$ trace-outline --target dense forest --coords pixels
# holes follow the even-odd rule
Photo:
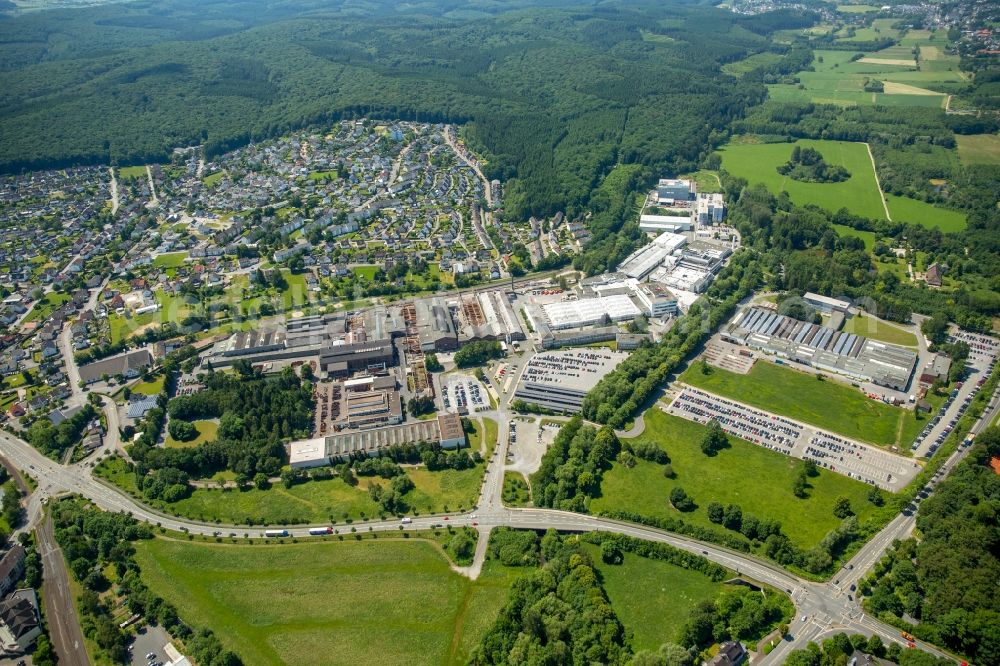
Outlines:
[[[1000,597],[996,593],[996,582],[1000,577],[1000,523],[997,512],[1000,501],[1000,478],[990,466],[990,459],[1000,455],[1000,428],[993,427],[980,433],[971,453],[920,507],[916,524],[922,539],[899,542],[886,558],[878,564],[861,586],[869,611],[912,632],[916,636],[967,656],[977,663],[987,663],[1000,653]],[[919,623],[911,627],[902,617],[912,618]]]
[[[204,144],[209,157],[250,141],[341,118],[361,115],[429,121],[467,122],[466,139],[488,156],[488,176],[506,179],[506,211],[523,219],[528,213],[579,212],[602,175],[617,162],[642,164],[654,172],[673,172],[694,166],[724,126],[766,95],[759,77],[734,78],[720,73],[720,65],[772,47],[766,36],[775,29],[808,25],[812,17],[790,11],[750,17],[688,3],[619,2],[583,7],[563,1],[492,3],[427,2],[402,5],[383,0],[358,5],[297,0],[288,3],[169,0],[157,4],[135,3],[21,15],[0,22],[0,83],[6,93],[0,105],[0,169],[12,170],[78,163],[134,163],[164,160],[175,146]],[[801,65],[802,52],[793,52],[788,72]]]

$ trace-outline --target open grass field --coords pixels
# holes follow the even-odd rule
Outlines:
[[[1000,135],[987,135],[956,135],[957,148],[960,159],[965,165],[980,164],[1000,164]]]
[[[682,178],[694,180],[696,183],[697,191],[701,193],[713,193],[722,191],[720,180],[716,171],[706,170],[699,170],[699,171],[682,176]]]
[[[883,446],[910,444],[925,423],[925,417],[916,417],[913,411],[889,405],[869,398],[856,389],[829,378],[819,382],[816,376],[764,361],[757,361],[748,375],[741,375],[717,368],[705,376],[694,364],[680,377],[680,381],[753,406],[787,416],[848,437]]]
[[[720,150],[723,167],[732,174],[746,179],[751,183],[762,182],[775,194],[786,190],[794,202],[801,205],[811,203],[832,211],[846,206],[852,213],[876,219],[886,219],[871,162],[865,144],[853,142],[813,140],[801,140],[794,143],[752,144],[728,144]],[[852,174],[848,180],[837,183],[807,183],[794,180],[778,173],[777,168],[788,161],[795,145],[813,148],[821,152],[827,162],[845,167]]]
[[[161,307],[156,312],[127,316],[112,313],[108,318],[112,342],[117,342],[130,336],[137,331],[151,325],[157,325],[169,322],[179,322],[189,315],[191,311],[191,307],[186,301],[184,296],[168,294],[160,290],[154,292],[154,298]]]
[[[657,560],[625,552],[623,565],[610,565],[602,563],[598,546],[588,545],[587,549],[602,576],[605,589],[619,618],[627,629],[633,633],[633,650],[656,650],[664,643],[676,641],[676,634],[696,605],[702,602],[714,601],[725,587],[723,583],[716,583],[703,574]]]
[[[912,333],[869,316],[854,315],[846,320],[841,330],[892,344],[914,347],[918,344],[916,336]]]
[[[198,431],[198,436],[192,440],[186,442],[178,441],[167,435],[165,441],[165,445],[170,448],[182,448],[193,447],[216,439],[218,430],[218,422],[211,420],[197,420],[192,422]]]
[[[840,236],[851,236],[859,238],[864,242],[866,251],[867,249],[870,253],[873,250],[876,236],[874,232],[859,230],[853,228],[845,225],[833,225]]]
[[[645,413],[646,430],[633,443],[654,443],[668,453],[676,478],[664,478],[661,465],[641,460],[631,470],[617,463],[602,477],[601,496],[591,501],[591,512],[612,511],[629,511],[648,516],[681,518],[689,523],[722,529],[709,521],[706,507],[710,501],[740,504],[744,514],[780,521],[784,532],[801,548],[813,547],[841,521],[832,514],[837,497],[847,497],[862,524],[881,519],[876,508],[866,499],[870,486],[823,469],[810,482],[809,497],[797,499],[792,492],[792,484],[803,462],[730,436],[731,447],[710,458],[701,452],[700,443],[705,431],[704,426],[670,415],[655,407]],[[679,513],[669,504],[668,495],[674,486],[681,486],[695,501],[697,508],[689,513]]]
[[[153,265],[156,267],[165,268],[176,268],[183,265],[184,261],[188,256],[188,251],[168,253],[158,255],[153,261]]]
[[[311,481],[286,488],[280,483],[264,490],[251,487],[245,490],[210,488],[195,488],[188,498],[169,504],[159,501],[149,501],[160,510],[188,518],[240,525],[342,523],[376,517],[381,514],[380,508],[369,496],[368,489],[371,484],[378,483],[386,487],[390,482],[376,477],[360,477],[356,487],[346,484],[339,478]],[[424,514],[448,512],[472,507],[477,497],[485,465],[481,464],[466,470],[446,470],[431,472],[423,468],[408,468],[407,472],[416,487],[403,497],[411,512]],[[127,471],[121,459],[109,459],[98,468],[99,475],[127,492],[137,493],[134,472]]]
[[[871,5],[859,4],[845,4],[837,6],[837,11],[845,13],[866,13],[879,11],[879,7]]]
[[[782,59],[781,55],[774,53],[764,52],[754,54],[742,60],[726,64],[721,67],[722,71],[735,76],[741,76],[759,67],[774,64],[778,62]]]
[[[210,626],[225,646],[237,652],[248,666],[291,664],[305,666],[335,663],[424,664],[463,664],[502,606],[512,580],[524,571],[508,570],[489,562],[476,582],[454,573],[438,547],[430,540],[393,538],[373,540],[248,546],[193,543],[163,539],[137,543],[137,557],[145,584],[177,607],[181,618],[198,626]]]
[[[963,230],[966,226],[966,217],[964,213],[937,207],[931,204],[906,197],[902,197],[886,193],[886,200],[893,220],[918,224],[927,228],[939,227],[942,232],[950,233]]]
[[[129,180],[141,178],[147,178],[146,166],[128,166],[118,168],[118,178],[125,180]]]

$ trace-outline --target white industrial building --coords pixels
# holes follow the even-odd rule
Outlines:
[[[664,286],[654,282],[649,282],[636,285],[634,292],[636,298],[643,307],[647,316],[654,318],[664,318],[677,315],[678,307],[677,297]]]
[[[721,223],[724,219],[726,209],[722,194],[720,193],[712,193],[708,194],[698,194],[696,214],[699,225],[712,225]]]
[[[620,272],[631,279],[642,280],[658,267],[672,254],[683,247],[688,241],[686,237],[675,233],[666,232],[661,234],[651,243],[637,250],[624,260],[619,268]]]
[[[609,321],[613,322],[630,321],[643,314],[626,294],[615,295],[546,304],[542,308],[551,330],[560,330],[595,325]]]
[[[804,293],[803,299],[813,306],[823,312],[828,313],[838,310],[845,312],[850,308],[850,302],[829,297],[811,292]]]
[[[644,214],[640,216],[639,226],[641,231],[649,233],[657,233],[668,232],[675,233],[685,231],[691,231],[694,225],[690,214],[681,215],[658,215]]]

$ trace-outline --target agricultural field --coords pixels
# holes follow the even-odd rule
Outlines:
[[[899,221],[918,224],[927,228],[938,227],[942,232],[949,233],[961,231],[966,227],[966,217],[964,213],[938,207],[931,204],[906,197],[902,197],[891,194],[885,194],[886,200],[893,221]]]
[[[793,481],[803,466],[801,461],[733,437],[729,438],[731,446],[710,457],[701,452],[700,444],[705,432],[705,426],[670,415],[655,407],[644,413],[646,428],[642,435],[632,440],[633,444],[652,443],[666,450],[676,477],[672,479],[664,478],[661,465],[639,459],[631,469],[617,463],[603,475],[601,496],[592,500],[589,511],[595,514],[605,511],[627,511],[646,516],[665,518],[680,518],[689,523],[723,530],[708,519],[707,506],[710,501],[739,504],[744,514],[781,521],[782,529],[794,543],[803,548],[813,547],[841,522],[832,512],[838,496],[848,498],[862,525],[870,521],[881,521],[879,510],[866,499],[871,486],[823,469],[811,481],[806,499],[795,498],[792,489]],[[680,513],[668,503],[669,492],[676,486],[682,487],[698,506],[692,512]]]
[[[820,381],[816,376],[764,361],[757,361],[748,375],[741,375],[714,367],[706,376],[694,364],[679,378],[681,382],[770,411],[858,440],[882,446],[898,445],[902,447],[912,442],[925,424],[926,416],[916,416],[913,411],[868,398],[861,391],[830,378]]]
[[[958,154],[963,164],[969,165],[978,164],[1000,164],[1000,135],[956,135],[957,147]]]
[[[957,57],[944,54],[942,41],[940,46],[921,45],[921,59],[919,63],[913,59],[912,48],[920,45],[898,46],[867,54],[861,60],[851,61],[853,53],[849,51],[816,50],[813,66],[816,71],[802,71],[798,75],[801,84],[773,84],[769,86],[770,97],[778,101],[823,103],[844,105],[875,104],[886,106],[925,106],[943,108],[946,100],[946,94],[938,88],[945,84],[962,83],[964,78],[958,67]],[[885,87],[882,93],[864,91],[865,83],[868,79],[882,81]],[[886,35],[885,31],[868,35],[858,34],[854,39],[872,39]]]
[[[832,211],[846,206],[851,213],[875,219],[885,219],[885,213],[867,148],[863,143],[839,141],[801,140],[794,143],[772,143],[768,144],[730,143],[720,149],[723,167],[733,175],[747,179],[750,183],[763,182],[774,194],[786,190],[794,202],[800,205],[812,203]],[[812,183],[800,182],[778,173],[777,168],[788,161],[795,145],[813,148],[819,151],[828,163],[845,167],[852,175],[847,181],[833,183]]]
[[[189,441],[179,441],[175,440],[168,434],[165,440],[165,445],[170,448],[180,448],[193,447],[216,439],[218,430],[218,422],[213,420],[196,420],[192,422],[198,432],[198,436]]]
[[[722,583],[714,582],[702,573],[682,568],[675,565],[625,552],[623,565],[609,565],[602,562],[599,548],[588,544],[587,549],[602,577],[605,589],[619,618],[627,629],[633,633],[633,650],[656,650],[661,644],[677,639],[670,633],[683,625],[691,612],[699,603],[714,601],[726,586]]]
[[[918,343],[916,336],[912,333],[882,321],[870,316],[854,315],[846,320],[841,330],[845,332],[852,333],[893,344],[912,347],[916,347]]]
[[[226,648],[236,651],[247,665],[357,663],[371,661],[372,651],[377,645],[379,664],[464,664],[505,601],[508,588],[521,570],[510,570],[488,561],[479,579],[474,582],[452,571],[439,546],[429,539],[392,537],[375,540],[249,546],[190,543],[162,538],[137,543],[137,557],[145,584],[178,608],[179,616],[198,626],[210,626]]]

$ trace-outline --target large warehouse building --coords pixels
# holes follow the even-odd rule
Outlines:
[[[550,329],[555,330],[578,328],[610,322],[630,321],[643,314],[627,295],[617,294],[610,296],[564,301],[543,305],[542,307]]]
[[[788,317],[763,308],[751,307],[740,312],[723,330],[722,336],[724,340],[754,348],[814,367],[901,391],[906,390],[917,362],[917,354],[908,349]]]

